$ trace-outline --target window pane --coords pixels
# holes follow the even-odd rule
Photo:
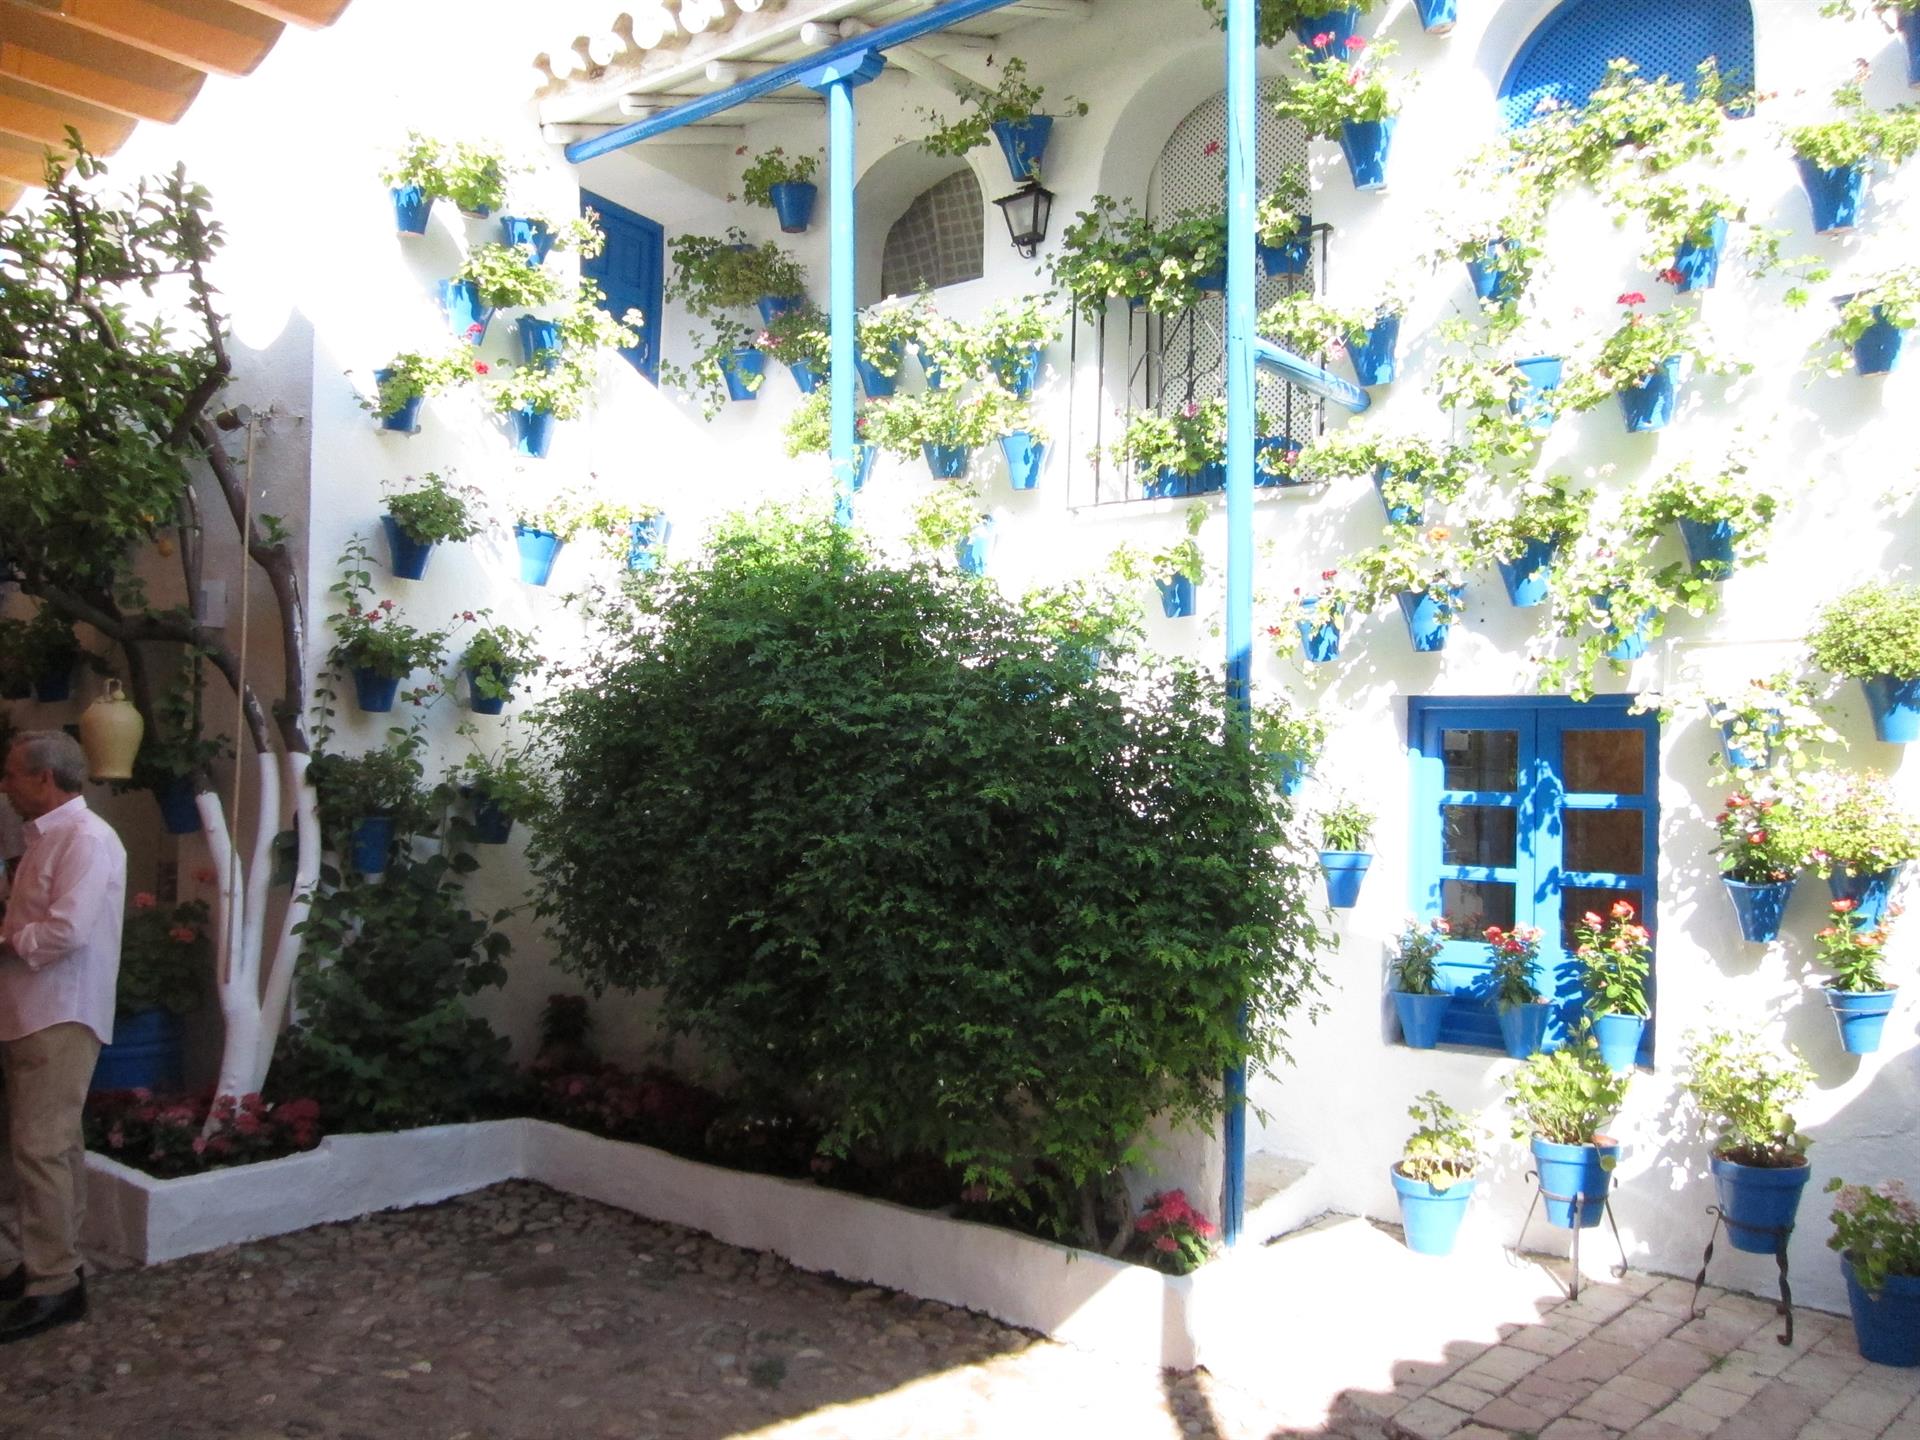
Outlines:
[[[1572,871],[1638,875],[1644,870],[1644,817],[1639,811],[1564,809],[1564,868]]]
[[[1511,868],[1516,863],[1516,811],[1511,808],[1483,806],[1446,806],[1442,808],[1443,828],[1443,864]]]
[[[1441,882],[1441,910],[1457,939],[1476,941],[1487,926],[1512,927],[1515,916],[1515,887],[1510,883],[1449,880]]]
[[[1562,944],[1570,955],[1574,947],[1574,931],[1583,914],[1590,911],[1605,919],[1611,906],[1622,899],[1632,903],[1637,918],[1644,916],[1643,893],[1638,889],[1618,889],[1597,887],[1571,886],[1562,890]]]
[[[1644,791],[1645,763],[1645,735],[1640,730],[1564,731],[1562,775],[1564,789],[1569,792],[1640,796]]]
[[[1516,732],[1491,730],[1445,730],[1442,734],[1442,751],[1444,763],[1444,788],[1451,791],[1512,792],[1518,787],[1518,737]]]

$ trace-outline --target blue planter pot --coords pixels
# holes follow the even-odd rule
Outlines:
[[[1012,359],[995,360],[993,367],[997,378],[1008,391],[1020,399],[1030,396],[1038,379],[1043,359],[1042,348],[1033,345]]]
[[[1817,233],[1832,233],[1851,229],[1857,224],[1866,178],[1865,166],[1826,168],[1818,166],[1803,157],[1796,157],[1796,164],[1811,205],[1813,229]]]
[[[1560,386],[1564,373],[1564,359],[1557,356],[1537,356],[1513,362],[1525,384],[1524,390],[1509,400],[1510,414],[1531,414],[1530,425],[1535,432],[1543,432],[1551,427],[1557,412],[1547,401],[1547,397]]]
[[[1862,678],[1862,683],[1877,739],[1887,743],[1911,743],[1920,739],[1920,677],[1905,678],[1878,676]]]
[[[1261,436],[1256,442],[1253,484],[1257,488],[1286,487],[1301,483],[1295,477],[1291,467],[1296,459],[1300,448],[1286,434]]]
[[[1605,1137],[1595,1137],[1596,1143],[1585,1145],[1560,1145],[1534,1137],[1530,1141],[1548,1223],[1561,1228],[1594,1228],[1601,1223],[1611,1186],[1612,1168],[1617,1162],[1621,1147]]]
[[[1398,117],[1389,117],[1379,121],[1343,122],[1340,142],[1354,188],[1363,191],[1379,190],[1385,186],[1387,164]]]
[[[1629,433],[1641,433],[1663,429],[1670,423],[1674,412],[1682,357],[1673,356],[1652,373],[1628,384],[1617,396]]]
[[[1452,589],[1452,604],[1443,604],[1427,592],[1402,592],[1397,596],[1412,646],[1417,652],[1430,653],[1444,649],[1454,615],[1458,609],[1464,594],[1464,587],[1457,586]]]
[[[515,525],[514,532],[522,582],[544,587],[549,581],[555,560],[564,543],[554,532]]]
[[[1897,16],[1898,31],[1904,42],[1909,87],[1920,87],[1920,12],[1909,10],[1899,12]]]
[[[483,343],[494,312],[482,304],[476,287],[472,281],[443,280],[439,284],[442,303],[453,335],[476,347]]]
[[[863,387],[869,398],[875,399],[891,397],[896,391],[898,365],[904,357],[900,347],[896,345],[894,349],[896,375],[884,375],[856,351],[855,366]]]
[[[1374,325],[1358,337],[1349,337],[1348,356],[1358,383],[1366,389],[1393,383],[1397,373],[1397,348],[1402,318],[1399,314],[1379,318]]]
[[[1373,858],[1372,853],[1323,850],[1319,854],[1330,907],[1344,909],[1351,908],[1357,903],[1364,879]]]
[[[1195,475],[1189,477],[1188,493],[1195,494],[1219,493],[1225,489],[1226,479],[1226,471],[1224,461],[1206,463]]]
[[[993,541],[993,526],[990,519],[984,521],[956,545],[955,553],[957,565],[966,575],[985,576],[989,566]]]
[[[391,188],[397,233],[404,235],[423,235],[428,227],[434,197],[426,194],[419,185]]]
[[[1311,261],[1312,239],[1310,217],[1299,217],[1298,232],[1275,245],[1256,243],[1256,254],[1264,274],[1269,278],[1284,278],[1307,274]]]
[[[771,326],[778,318],[804,303],[804,294],[790,296],[761,296],[755,302],[764,326]]]
[[[504,244],[530,247],[532,252],[528,262],[530,267],[542,266],[550,253],[554,242],[553,233],[544,222],[532,218],[509,215],[501,215],[500,222]]]
[[[153,791],[166,833],[177,836],[199,833],[202,828],[194,783],[191,777],[181,776],[169,780],[166,785]]]
[[[1635,1067],[1647,1021],[1646,1017],[1610,1013],[1592,1017],[1592,1029],[1603,1063],[1616,1073]]]
[[[92,1092],[143,1089],[160,1092],[177,1091],[182,1087],[183,1032],[179,1017],[159,1006],[128,1013],[116,1013],[113,1022],[113,1042],[101,1048],[89,1087]]]
[[[1516,560],[1497,559],[1496,563],[1511,604],[1517,608],[1531,608],[1544,602],[1548,595],[1551,581],[1551,567],[1558,548],[1552,541],[1531,540]]]
[[[785,181],[769,186],[769,196],[782,232],[790,234],[803,233],[810,227],[818,195],[818,187],[811,182]]]
[[[1850,913],[1854,924],[1872,926],[1880,923],[1904,868],[1904,863],[1881,870],[1851,874],[1837,868],[1827,878],[1832,899],[1856,901],[1856,908]]]
[[[1179,498],[1195,493],[1195,477],[1163,466],[1142,482],[1142,493],[1147,498]]]
[[[1844,1051],[1849,1054],[1874,1054],[1880,1047],[1884,1025],[1896,1002],[1897,991],[1848,992],[1827,988],[1824,993],[1837,1022]]]
[[[1768,727],[1764,737],[1750,737],[1749,743],[1758,747],[1750,749],[1735,742],[1733,722],[1727,722],[1721,726],[1723,756],[1730,769],[1762,769],[1771,761],[1771,738],[1780,731],[1777,724]]]
[[[850,490],[857,492],[863,489],[870,477],[879,451],[874,445],[858,441],[854,448],[854,466],[849,485]]]
[[[469,704],[473,714],[496,715],[503,713],[504,706],[511,697],[510,689],[506,695],[494,696],[482,693],[477,681],[484,674],[490,674],[492,678],[504,686],[508,684],[510,679],[497,664],[481,667],[466,667],[465,673],[469,684]]]
[[[64,666],[44,673],[36,677],[33,683],[33,696],[38,703],[49,704],[67,702],[72,696],[72,666],[70,662]]]
[[[1874,1364],[1903,1368],[1920,1367],[1920,1276],[1890,1275],[1879,1292],[1868,1292],[1857,1280],[1852,1263],[1843,1255],[1840,1259],[1845,1275],[1850,1309],[1861,1357]]]
[[[810,395],[816,392],[822,382],[822,374],[812,364],[806,361],[796,360],[788,363],[789,371],[801,393]]]
[[[1506,1054],[1511,1058],[1523,1060],[1543,1049],[1552,1006],[1544,1002],[1527,1003],[1497,1006],[1497,1018]]]
[[[1728,228],[1725,219],[1715,218],[1710,224],[1710,235],[1705,243],[1687,242],[1678,247],[1672,268],[1677,274],[1675,289],[1680,293],[1714,288]]]
[[[1644,656],[1650,643],[1651,629],[1655,613],[1650,610],[1638,616],[1630,627],[1617,617],[1610,622],[1605,633],[1613,642],[1604,652],[1607,659],[1623,663],[1637,660]],[[1598,603],[1603,609],[1611,607],[1603,597]]]
[[[1218,269],[1193,278],[1192,283],[1195,289],[1203,293],[1224,293],[1227,281],[1224,259]]]
[[[357,872],[365,876],[379,875],[386,870],[395,835],[395,822],[391,816],[374,815],[361,818],[355,822],[350,835],[348,861]]]
[[[500,845],[507,843],[513,824],[513,817],[494,802],[477,795],[473,797],[473,812],[472,821],[475,844]]]
[[[1695,569],[1713,578],[1724,578],[1732,572],[1736,562],[1735,547],[1740,537],[1736,528],[1729,522],[1702,522],[1682,518],[1678,523],[1689,562]]]
[[[523,314],[517,321],[517,334],[523,360],[528,365],[539,364],[543,370],[551,370],[556,363],[560,346],[558,321]]]
[[[1372,479],[1389,523],[1407,525],[1418,525],[1424,522],[1424,504],[1393,504],[1388,501],[1385,487],[1389,482],[1400,478],[1383,466],[1376,469]]]
[[[511,422],[517,453],[532,458],[546,458],[550,451],[557,419],[551,411],[521,407],[511,411]]]
[[[1885,319],[1883,306],[1874,306],[1875,320],[1851,346],[1857,373],[1864,375],[1877,375],[1889,373],[1897,367],[1903,355],[1906,331]]]
[[[916,344],[915,354],[928,389],[937,390],[942,389],[943,373],[940,365],[930,358],[926,350]]]
[[[1310,771],[1310,765],[1305,759],[1277,754],[1269,754],[1262,756],[1273,777],[1275,785],[1283,795],[1292,797],[1300,792]]]
[[[672,524],[664,514],[657,513],[647,519],[630,522],[628,527],[629,541],[625,562],[628,572],[651,573],[657,569],[671,534]]]
[[[1431,1049],[1437,1044],[1445,1016],[1450,1006],[1452,995],[1448,992],[1425,994],[1391,991],[1391,996],[1404,1043],[1411,1048]]]
[[[1794,880],[1766,883],[1744,882],[1723,874],[1722,880],[1735,909],[1743,939],[1750,943],[1770,943],[1777,939],[1795,884]]]
[[[1160,592],[1165,616],[1170,619],[1193,617],[1196,611],[1196,587],[1191,578],[1183,574],[1176,574],[1169,577],[1157,578],[1155,582]]]
[[[370,669],[357,667],[353,671],[357,703],[360,710],[369,713],[386,713],[391,711],[396,699],[401,677],[384,676]]]
[[[1441,1190],[1427,1182],[1407,1179],[1395,1164],[1390,1173],[1398,1204],[1408,1249],[1418,1254],[1442,1256],[1451,1254],[1475,1186],[1472,1179],[1465,1179]]]
[[[1296,21],[1294,29],[1299,43],[1314,50],[1317,57],[1347,54],[1346,41],[1358,31],[1361,21],[1361,11],[1356,7],[1342,7],[1318,14],[1305,16]],[[1315,46],[1315,38],[1322,35],[1330,37],[1325,45]]]
[[[751,401],[756,398],[765,371],[765,354],[754,347],[735,347],[720,359],[720,365],[724,382],[730,399],[737,402]]]
[[[381,429],[392,432],[409,434],[416,433],[419,428],[419,417],[424,401],[424,396],[415,396],[402,404],[399,409],[389,415],[375,417]],[[375,369],[374,376],[377,385],[384,385],[393,373],[390,368]]]
[[[1512,243],[1504,240],[1494,240],[1486,243],[1480,256],[1466,261],[1474,293],[1481,302],[1503,303],[1514,298],[1513,276],[1500,264]]]
[[[1337,620],[1311,622],[1303,621],[1296,622],[1303,652],[1307,660],[1315,664],[1330,663],[1339,657],[1341,645],[1341,631]]]
[[[434,548],[433,542],[419,542],[412,539],[391,514],[381,516],[382,528],[389,547],[391,572],[397,579],[418,580],[423,577]]]
[[[1457,0],[1416,0],[1423,29],[1430,34],[1442,35],[1450,33],[1455,27],[1457,20]]]
[[[1007,467],[1011,488],[1018,490],[1033,490],[1036,486],[1045,455],[1045,444],[1037,439],[1030,431],[1014,431],[1000,438],[1000,447]]]
[[[1054,117],[1036,114],[1019,121],[996,121],[990,126],[1005,156],[1013,182],[1023,182],[1034,177],[1039,170],[1054,122]]]
[[[1809,1163],[1788,1167],[1754,1167],[1715,1157],[1710,1165],[1719,1207],[1733,1248],[1747,1253],[1772,1255],[1794,1224],[1802,1194],[1812,1172]]]
[[[971,451],[969,447],[923,444],[923,452],[933,477],[937,479],[958,479],[966,474],[970,465]]]

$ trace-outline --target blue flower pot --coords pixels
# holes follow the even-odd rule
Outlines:
[[[163,786],[153,791],[167,834],[181,836],[199,833],[202,828],[194,782],[190,776],[179,776],[171,779]]]
[[[354,869],[363,876],[379,875],[386,870],[395,835],[395,823],[392,816],[374,815],[361,818],[354,823],[350,836],[348,858]]]
[[[557,361],[560,344],[558,322],[533,315],[521,315],[517,322],[517,335],[524,363],[531,365],[538,363],[545,370],[552,370]]]
[[[985,519],[967,536],[957,543],[955,552],[957,564],[964,573],[976,576],[986,575],[989,565],[993,540],[993,525],[991,519]]]
[[[1316,622],[1302,621],[1296,622],[1303,652],[1307,660],[1317,664],[1330,663],[1339,657],[1341,645],[1341,632],[1339,622],[1335,619]],[[1303,601],[1303,605],[1314,603]]]
[[[1310,765],[1306,759],[1278,754],[1267,754],[1262,757],[1269,768],[1276,786],[1283,795],[1292,797],[1300,792],[1310,771]]]
[[[1412,646],[1417,652],[1428,653],[1440,651],[1445,647],[1453,618],[1464,596],[1464,586],[1454,586],[1451,604],[1436,600],[1428,591],[1402,592],[1397,596]]]
[[[1365,389],[1393,383],[1397,373],[1397,347],[1402,319],[1398,314],[1379,318],[1376,323],[1361,335],[1349,338],[1348,357],[1358,382]]]
[[[630,522],[628,527],[629,541],[625,562],[627,570],[634,573],[652,573],[657,569],[672,531],[671,523],[663,513],[656,513],[649,518]]]
[[[1715,1157],[1710,1162],[1717,1200],[1733,1248],[1746,1253],[1772,1255],[1781,1246],[1794,1224],[1802,1194],[1812,1172],[1808,1163],[1787,1167],[1754,1167]]]
[[[1299,220],[1297,232],[1276,245],[1256,244],[1256,254],[1264,274],[1269,278],[1282,278],[1304,275],[1310,266],[1312,249],[1311,218],[1303,215]]]
[[[470,281],[442,280],[439,284],[440,295],[453,335],[476,347],[483,343],[494,312],[482,304],[475,284]]]
[[[514,822],[512,816],[496,803],[477,794],[473,799],[473,837],[476,844],[502,845],[507,842]]]
[[[1512,243],[1502,238],[1486,242],[1480,256],[1466,261],[1474,293],[1481,302],[1503,303],[1514,298],[1513,276],[1502,265],[1502,260]]]
[[[1436,1188],[1428,1182],[1411,1180],[1401,1174],[1397,1163],[1389,1172],[1398,1202],[1407,1248],[1418,1254],[1443,1256],[1451,1254],[1472,1195],[1475,1182],[1469,1177],[1443,1189]]]
[[[1404,1043],[1411,1048],[1432,1049],[1437,1044],[1444,1019],[1453,997],[1449,992],[1425,994],[1391,991],[1391,996]]]
[[[182,1087],[183,1032],[180,1018],[163,1007],[152,1007],[129,1013],[116,1012],[113,1021],[113,1042],[101,1047],[89,1087],[92,1092],[144,1089],[163,1092],[176,1091]]]
[[[469,705],[473,713],[487,715],[497,715],[502,713],[512,692],[498,696],[483,694],[476,681],[485,673],[505,687],[509,682],[509,678],[498,664],[482,667],[466,667],[465,672],[469,686]]]
[[[896,391],[898,363],[904,358],[900,347],[897,343],[894,348],[896,375],[883,374],[856,351],[855,366],[863,387],[869,398],[875,399],[891,397]]]
[[[1897,13],[1897,28],[1904,42],[1909,87],[1920,87],[1920,12],[1906,10]]]
[[[1373,858],[1372,853],[1320,850],[1319,855],[1330,907],[1344,909],[1353,908],[1357,903],[1364,879]]]
[[[1695,570],[1714,578],[1724,578],[1732,572],[1736,564],[1735,547],[1741,536],[1731,522],[1704,522],[1681,518],[1678,524],[1689,561]]]
[[[1903,354],[1906,331],[1885,318],[1883,307],[1873,306],[1875,320],[1851,346],[1857,373],[1864,375],[1877,375],[1889,373],[1898,366]]]
[[[423,235],[428,227],[434,197],[427,195],[419,185],[391,188],[397,233],[404,235]]]
[[[1386,170],[1397,117],[1389,117],[1379,121],[1342,122],[1340,142],[1354,188],[1363,191],[1379,190],[1386,185]]]
[[[1523,1060],[1543,1049],[1552,1007],[1543,1001],[1496,1006],[1498,1023],[1505,1051],[1510,1058]]]
[[[1045,444],[1035,438],[1031,431],[1020,430],[1000,437],[1000,446],[1007,467],[1011,488],[1018,490],[1030,490],[1035,489],[1045,455]]]
[[[531,246],[532,253],[528,261],[530,267],[542,266],[550,253],[554,242],[554,234],[545,223],[536,219],[503,214],[500,218],[503,240],[508,246]]]
[[[1833,900],[1852,900],[1857,903],[1850,916],[1856,925],[1878,925],[1884,917],[1888,903],[1904,869],[1904,862],[1881,870],[1850,873],[1842,869],[1834,869],[1828,876],[1829,891]]]
[[[923,452],[933,477],[937,479],[956,479],[966,475],[969,465],[972,451],[967,447],[923,443]]]
[[[1749,740],[1759,748],[1750,749],[1734,741],[1734,723],[1728,722],[1721,726],[1723,756],[1730,769],[1762,769],[1771,761],[1771,738],[1779,733],[1779,724],[1768,726],[1763,737],[1754,737]]]
[[[1598,1043],[1601,1059],[1612,1071],[1619,1072],[1634,1068],[1647,1022],[1647,1017],[1610,1013],[1592,1017],[1592,1031]]]
[[[357,703],[360,710],[369,713],[386,713],[391,711],[396,699],[401,677],[385,676],[367,668],[355,667],[353,671]]]
[[[804,233],[809,227],[814,213],[819,188],[811,182],[785,181],[769,186],[769,196],[782,232],[790,234]]]
[[[1361,13],[1358,7],[1342,7],[1318,14],[1304,16],[1295,22],[1294,30],[1299,43],[1313,49],[1317,58],[1333,55],[1344,56],[1348,53],[1346,43],[1358,30],[1361,22]],[[1330,37],[1325,45],[1315,46],[1315,38],[1321,35]]]
[[[1802,157],[1795,157],[1800,177],[1809,198],[1814,232],[1822,234],[1848,230],[1856,225],[1866,180],[1866,166],[1821,167]]]
[[[393,414],[375,417],[381,429],[392,432],[409,434],[416,433],[419,428],[419,417],[424,401],[424,396],[415,396],[402,404]],[[375,369],[374,376],[377,385],[383,385],[393,374],[390,368]]]
[[[1886,743],[1911,743],[1920,739],[1920,677],[1863,677],[1862,683],[1877,739]]]
[[[1873,1364],[1903,1368],[1920,1367],[1920,1276],[1890,1274],[1880,1292],[1868,1292],[1857,1280],[1852,1263],[1843,1255],[1841,1259],[1860,1356]]]
[[[1193,278],[1191,282],[1195,289],[1203,293],[1224,293],[1227,283],[1225,263],[1223,258],[1219,268]]]
[[[1666,428],[1673,416],[1682,357],[1672,355],[1659,369],[1628,384],[1617,396],[1629,433],[1642,433]]]
[[[755,302],[764,326],[771,326],[778,318],[804,303],[805,295],[794,295],[790,296],[761,296]]]
[[[1189,493],[1195,494],[1219,493],[1225,489],[1226,481],[1226,469],[1224,461],[1215,461],[1203,465],[1199,471],[1189,479]]]
[[[1514,365],[1524,381],[1525,390],[1509,400],[1510,414],[1530,414],[1530,427],[1536,432],[1543,432],[1551,427],[1557,412],[1547,401],[1547,397],[1560,386],[1564,373],[1564,359],[1557,356],[1537,356],[1515,361]]]
[[[997,378],[1008,391],[1020,399],[1031,395],[1038,378],[1043,358],[1041,346],[1030,346],[1012,359],[995,360],[993,367]]]
[[[1551,567],[1557,551],[1556,543],[1536,539],[1529,541],[1519,557],[1513,560],[1498,558],[1496,563],[1511,604],[1517,608],[1531,608],[1544,602],[1548,595],[1551,581]]]
[[[1844,1052],[1850,1054],[1874,1054],[1880,1047],[1885,1021],[1894,1007],[1898,991],[1848,992],[1827,988],[1824,992],[1838,1025]]]
[[[1380,500],[1389,523],[1404,525],[1418,525],[1424,523],[1424,504],[1394,504],[1388,502],[1385,487],[1390,482],[1401,478],[1382,465],[1376,469],[1373,478],[1374,487]]]
[[[1145,498],[1179,498],[1195,493],[1195,477],[1168,467],[1161,467],[1150,477],[1142,480],[1142,493]]]
[[[849,485],[850,490],[857,492],[864,488],[871,475],[878,453],[877,446],[863,442],[857,442],[854,448],[854,466]]]
[[[1595,1137],[1596,1143],[1584,1145],[1561,1145],[1533,1137],[1530,1141],[1547,1221],[1558,1228],[1594,1228],[1602,1222],[1613,1171],[1622,1148],[1606,1137]]]
[[[557,418],[549,410],[520,407],[511,411],[511,422],[517,453],[532,458],[546,458],[550,451]]]
[[[69,662],[36,677],[33,683],[33,695],[36,702],[45,704],[64,703],[72,697],[72,664]]]
[[[412,539],[390,513],[381,517],[382,528],[389,547],[391,572],[397,578],[409,580],[422,580],[434,547],[433,542],[420,542]]]
[[[1253,483],[1256,488],[1285,487],[1300,483],[1295,477],[1291,468],[1293,461],[1289,456],[1297,457],[1299,449],[1288,435],[1276,434],[1259,437],[1255,447],[1255,469]]]
[[[915,355],[922,372],[927,388],[931,390],[938,390],[942,388],[943,373],[940,365],[930,358],[927,350],[916,344]]]
[[[1023,120],[1005,120],[992,122],[991,128],[1002,149],[1013,181],[1022,182],[1035,177],[1040,167],[1054,122],[1054,117],[1035,114]]]
[[[1714,288],[1728,228],[1727,221],[1717,217],[1710,222],[1710,237],[1705,243],[1685,242],[1678,247],[1672,267],[1678,276],[1674,286],[1678,294]]]
[[[1723,874],[1722,880],[1734,907],[1743,939],[1750,943],[1770,943],[1778,937],[1784,915],[1795,885],[1793,880],[1765,883],[1744,882]]]
[[[756,399],[765,368],[765,354],[754,347],[735,347],[719,360],[725,386],[730,399],[736,402],[751,401]]]
[[[1196,611],[1196,588],[1192,579],[1184,574],[1176,574],[1165,578],[1157,578],[1155,582],[1160,592],[1165,616],[1170,619],[1193,617]]]
[[[522,582],[544,587],[549,581],[555,560],[564,542],[554,532],[516,525],[514,531]]]
[[[822,382],[822,373],[809,362],[802,360],[788,362],[789,371],[801,393],[810,395],[816,392]]]
[[[1457,0],[1416,0],[1423,30],[1430,34],[1441,35],[1450,33],[1455,27],[1457,19]]]

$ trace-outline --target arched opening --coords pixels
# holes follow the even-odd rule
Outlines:
[[[1754,82],[1755,47],[1753,14],[1749,0],[1567,0],[1545,18],[1520,49],[1501,88],[1502,119],[1509,128],[1521,125],[1545,109],[1582,106],[1604,79],[1609,62],[1623,57],[1634,62],[1643,78],[1691,81],[1701,63],[1711,57],[1738,89],[1751,88]]]
[[[982,277],[984,205],[981,188],[971,169],[961,168],[919,193],[888,231],[882,252],[880,289],[882,298],[912,293],[924,286],[932,290]]]

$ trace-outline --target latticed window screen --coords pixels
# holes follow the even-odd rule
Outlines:
[[[1755,59],[1754,24],[1750,0],[1569,0],[1542,21],[1516,58],[1502,91],[1503,120],[1509,128],[1524,123],[1546,107],[1582,105],[1600,84],[1612,59],[1622,57],[1634,61],[1643,77],[1691,80],[1702,61],[1713,57],[1720,71],[1743,89],[1753,85]]]
[[[911,294],[924,285],[931,289],[979,278],[983,272],[983,201],[980,186],[970,170],[963,169],[934,185],[917,197],[887,234],[882,256],[882,290],[884,297]]]

